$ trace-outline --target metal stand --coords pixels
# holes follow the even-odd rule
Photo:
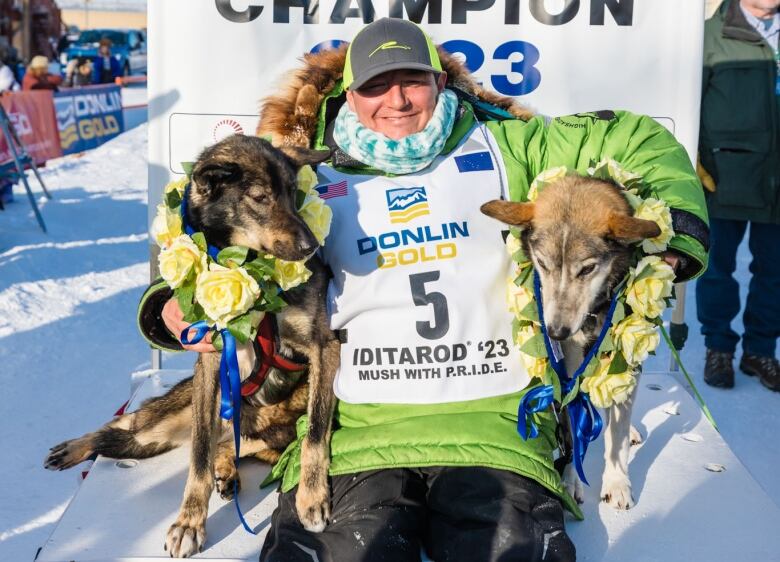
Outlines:
[[[687,327],[685,324],[686,283],[675,284],[675,293],[676,299],[670,323],[670,332],[675,331],[675,326],[679,327],[678,329],[685,332],[685,335],[681,335],[680,337],[672,338],[678,351],[681,350],[687,338]],[[670,371],[673,373],[680,371],[679,367],[672,354],[670,357]]]
[[[14,161],[15,167],[18,174],[24,185],[27,195],[39,224],[43,231],[47,232],[45,224],[27,179],[25,171],[25,166],[30,166],[32,169],[45,194],[49,199],[53,198],[47,189],[38,171],[36,164],[17,135],[13,125],[4,107],[0,103],[0,128],[7,143]]]

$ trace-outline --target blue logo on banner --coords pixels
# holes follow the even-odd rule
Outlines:
[[[459,171],[461,173],[477,171],[493,170],[494,168],[491,157],[489,152],[478,152],[454,157]]]
[[[120,89],[118,85],[107,85],[81,88],[62,91],[55,94],[54,100],[63,154],[70,154],[94,148],[115,137],[125,130]]]

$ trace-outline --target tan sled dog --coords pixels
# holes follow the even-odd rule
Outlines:
[[[618,186],[611,182],[576,176],[567,177],[545,188],[534,203],[492,201],[481,206],[484,213],[507,224],[523,227],[521,241],[525,252],[540,275],[545,320],[550,338],[561,342],[568,372],[573,373],[596,340],[603,325],[613,291],[628,272],[631,253],[629,243],[660,235],[660,228],[654,222],[634,218],[630,206]],[[639,434],[630,424],[633,394],[627,401],[608,410],[605,438],[605,467],[601,492],[601,498],[616,509],[629,509],[633,504],[628,468],[629,444],[641,442]],[[583,498],[582,486],[571,464],[564,470],[564,484],[575,499],[581,503]]]
[[[53,447],[43,464],[52,471],[70,468],[96,453],[113,458],[146,458],[166,452],[189,440],[192,445],[189,472],[179,515],[166,536],[165,549],[174,557],[189,557],[203,549],[209,497],[215,486],[224,499],[233,499],[234,482],[238,483],[231,422],[219,419],[219,379],[220,353],[201,353],[195,365],[194,376],[178,384],[165,395],[145,402],[137,411],[120,416],[94,432]],[[295,436],[295,422],[301,414],[308,411],[309,425],[302,447],[300,483],[295,502],[302,524],[311,531],[322,531],[329,516],[329,488],[327,482],[332,411],[335,401],[331,387],[339,362],[339,343],[328,325],[324,296],[330,274],[315,255],[306,264],[313,274],[307,283],[283,294],[288,306],[276,315],[281,354],[296,363],[308,365],[308,385],[298,385],[289,396],[272,405],[257,400],[255,394],[244,398],[241,410],[241,453],[273,464]],[[276,149],[260,138],[234,135],[205,150],[194,165],[188,200],[187,222],[217,248],[239,245],[289,261],[303,260],[313,255],[318,241],[295,211],[297,168],[324,160],[329,153],[296,148]],[[239,350],[242,378],[249,375],[254,365],[254,351],[250,343]]]

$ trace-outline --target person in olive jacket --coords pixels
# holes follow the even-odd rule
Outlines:
[[[698,282],[696,294],[698,314],[707,349],[704,379],[709,385],[726,388],[734,387],[733,357],[740,336],[729,326],[740,310],[739,285],[732,275],[735,269],[737,250],[750,223],[749,245],[753,260],[749,268],[752,274],[744,315],[743,353],[739,367],[745,374],[758,376],[764,385],[774,391],[780,391],[780,365],[775,357],[776,342],[780,332],[780,150],[780,94],[778,40],[780,33],[780,0],[726,0],[705,26],[703,87],[701,113],[700,152],[701,164],[713,178],[707,198],[711,232],[710,267]]]

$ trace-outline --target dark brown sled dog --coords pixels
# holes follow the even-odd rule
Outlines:
[[[232,424],[219,418],[219,375],[220,353],[201,353],[195,365],[194,376],[179,383],[165,395],[145,402],[137,411],[119,416],[98,430],[54,446],[45,461],[45,467],[54,470],[68,469],[96,453],[113,458],[145,458],[166,452],[191,439],[192,448],[189,472],[179,515],[167,534],[165,547],[172,556],[186,557],[203,550],[209,497],[215,485],[224,499],[233,498],[233,483],[240,478],[235,466]],[[319,244],[307,226],[295,212],[296,172],[301,166],[325,160],[328,152],[294,148],[276,149],[260,138],[235,135],[203,151],[193,169],[187,212],[189,224],[217,248],[240,245],[290,261],[311,257]],[[327,482],[331,420],[334,401],[332,385],[339,361],[339,344],[328,324],[324,302],[329,274],[315,255],[306,264],[313,273],[308,283],[284,294],[288,305],[277,317],[282,356],[308,365],[308,385],[298,385],[287,399],[269,407],[245,397],[241,412],[241,456],[254,456],[271,464],[295,437],[295,420],[307,410],[310,422],[302,447],[301,477],[296,504],[301,521],[308,530],[322,531],[329,517],[329,491]],[[252,350],[249,344],[238,355]]]

